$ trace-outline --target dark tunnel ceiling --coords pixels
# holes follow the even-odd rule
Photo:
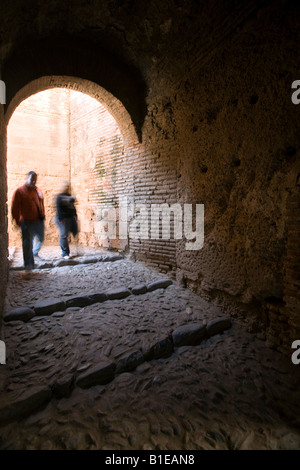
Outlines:
[[[68,76],[88,80],[98,84],[120,100],[130,115],[140,139],[141,131],[146,113],[146,86],[138,70],[100,47],[82,40],[78,40],[62,38],[50,39],[28,43],[14,51],[4,65],[2,71],[2,77],[5,83],[9,83],[7,90],[5,110],[17,92],[30,82],[44,76]]]

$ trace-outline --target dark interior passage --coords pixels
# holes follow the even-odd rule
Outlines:
[[[6,97],[0,108],[0,256],[3,261],[0,265],[0,318],[8,311],[5,299],[11,274],[8,256],[8,203],[11,193],[9,171],[18,160],[10,159],[9,129],[19,105],[23,106],[38,93],[65,91],[69,109],[61,99],[55,103],[65,109],[69,140],[62,145],[68,149],[69,165],[64,163],[54,142],[50,142],[50,153],[43,161],[47,168],[44,175],[46,192],[64,172],[68,173],[78,195],[81,226],[81,245],[87,249],[115,249],[129,262],[136,262],[171,280],[191,298],[195,295],[237,325],[256,342],[251,349],[246,348],[249,361],[254,354],[257,368],[261,364],[256,341],[284,361],[286,370],[291,364],[295,380],[299,377],[299,367],[291,361],[294,342],[300,340],[299,219],[300,209],[299,106],[292,96],[295,90],[291,85],[299,78],[299,4],[288,0],[231,2],[177,1],[78,1],[62,5],[53,0],[39,5],[34,1],[20,0],[13,5],[1,5],[0,79],[5,83]],[[169,239],[162,237],[168,232],[163,213],[157,223],[160,237],[151,237],[151,225],[146,223],[154,205],[184,208],[186,204],[195,208],[197,204],[204,206],[204,242],[198,250],[188,250],[185,237],[175,237],[173,227]],[[285,398],[265,392],[276,387],[273,378],[263,384],[240,364],[247,389],[258,390],[263,403],[267,394],[272,407],[283,412]],[[103,219],[102,207],[110,204],[120,236],[115,243],[110,239],[101,247],[98,242]],[[17,151],[24,156],[29,140],[16,132]],[[155,376],[133,386],[143,392],[159,373],[155,368]],[[72,92],[86,95],[90,104],[71,99]],[[154,315],[163,312],[167,300],[162,293],[161,303],[155,307]],[[130,319],[132,305],[120,304],[121,312]],[[119,195],[125,199],[129,209],[138,208],[124,215]],[[95,103],[96,126],[86,117]],[[105,126],[101,119],[107,112],[109,118],[106,137],[101,133]],[[255,428],[255,445],[273,447],[268,439],[258,442]],[[294,440],[279,444],[276,438],[276,446],[298,447]],[[55,158],[60,161],[60,170],[51,174]],[[210,403],[218,404],[219,395],[211,396],[207,392]],[[49,206],[48,231],[50,236],[52,214]],[[244,435],[245,447],[250,446],[251,437]],[[293,397],[299,387],[295,383],[291,386]],[[31,133],[35,133],[39,125],[31,125]],[[119,447],[127,446],[120,435]],[[26,111],[36,112],[32,103]],[[82,114],[81,122],[76,117],[78,110]],[[129,221],[135,236],[131,237]],[[49,112],[56,109],[52,102]],[[179,305],[178,319],[182,319]]]

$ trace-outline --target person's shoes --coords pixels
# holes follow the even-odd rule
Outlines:
[[[33,271],[33,266],[29,265],[28,265],[26,266],[25,267],[25,271],[22,275],[23,278],[26,279],[31,279],[32,269]]]
[[[43,258],[38,254],[37,254],[33,256],[35,257],[33,258],[37,258],[37,259],[42,261],[43,260],[45,259]]]
[[[67,259],[71,258],[67,255],[63,256],[63,259]]]

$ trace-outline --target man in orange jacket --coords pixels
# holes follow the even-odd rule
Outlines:
[[[25,269],[30,271],[34,266],[34,256],[38,256],[38,253],[42,245],[44,238],[44,226],[45,212],[43,195],[39,188],[36,187],[37,175],[34,171],[30,171],[27,176],[27,179],[24,185],[16,189],[13,195],[11,209],[12,217],[21,228],[23,255]]]

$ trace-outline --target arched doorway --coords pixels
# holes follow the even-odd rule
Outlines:
[[[108,92],[92,82],[68,77],[44,77],[29,84],[18,92],[11,102],[6,115],[7,129],[7,154],[9,231],[10,245],[21,243],[19,230],[13,228],[10,218],[10,203],[13,190],[24,182],[25,176],[31,169],[38,173],[38,186],[44,191],[46,208],[46,244],[57,244],[57,229],[55,225],[55,197],[63,180],[71,180],[72,191],[77,197],[77,209],[80,225],[80,242],[86,246],[110,248],[121,250],[127,247],[128,240],[118,237],[117,229],[114,238],[105,234],[105,217],[104,210],[111,207],[118,211],[120,198],[130,198],[133,193],[133,176],[131,160],[138,150],[139,144],[135,129],[127,112],[120,102]]]

